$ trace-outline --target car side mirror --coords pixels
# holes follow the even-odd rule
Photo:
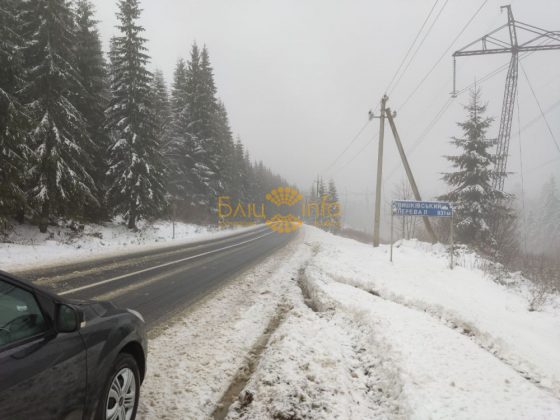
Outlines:
[[[81,321],[81,314],[79,310],[68,305],[64,304],[57,305],[56,318],[56,330],[59,332],[68,333],[77,331],[80,327]]]

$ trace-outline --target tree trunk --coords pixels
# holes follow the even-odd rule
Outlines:
[[[132,229],[136,229],[136,208],[135,204],[131,204],[129,215],[128,224],[128,228],[132,230]]]
[[[25,211],[23,207],[19,209],[16,214],[16,219],[19,224],[24,224],[25,220]]]
[[[39,225],[39,229],[41,233],[46,233],[47,231],[49,216],[49,206],[48,202],[44,202],[42,206],[41,217],[40,215]]]

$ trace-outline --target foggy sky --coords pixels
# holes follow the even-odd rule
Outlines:
[[[433,0],[204,0],[143,0],[142,23],[146,29],[152,69],[161,68],[170,86],[175,63],[179,57],[187,58],[192,41],[207,45],[214,68],[218,94],[227,106],[233,131],[249,148],[253,159],[261,160],[272,169],[306,190],[318,174],[335,180],[342,194],[359,201],[374,191],[378,142],[372,140],[378,130],[378,120],[374,120],[360,137],[331,170],[326,170],[367,120],[368,110],[376,107],[397,67],[433,4]],[[396,121],[405,149],[409,150],[449,98],[452,87],[452,52],[507,22],[507,15],[500,12],[501,1],[490,0],[431,75],[404,108],[400,106],[445,50],[483,0],[450,0],[398,87],[390,93],[389,106],[398,112]],[[450,168],[442,155],[454,153],[448,137],[462,134],[456,123],[466,118],[461,105],[469,101],[466,94],[457,98],[424,140],[409,157],[422,194],[427,198],[447,191],[440,174]],[[538,167],[560,156],[543,121],[539,120],[521,132],[525,190],[532,196],[552,173],[560,177],[560,160]],[[521,62],[545,111],[560,100],[560,50],[535,53]],[[556,0],[519,0],[511,2],[515,19],[550,30],[560,30],[560,2]],[[457,84],[460,89],[510,60],[508,55],[458,58]],[[506,71],[481,84],[483,98],[488,104],[488,115],[496,118],[489,135],[497,137]],[[404,175],[388,125],[386,131],[384,193],[389,194]],[[116,1],[95,0],[105,50],[111,36],[116,34]],[[540,115],[520,66],[519,84],[520,122],[522,128]],[[520,187],[520,146],[516,111],[513,125],[508,169],[514,172],[507,181],[507,188],[516,192]],[[546,115],[553,132],[560,142],[560,105]],[[445,2],[440,0],[436,10]]]

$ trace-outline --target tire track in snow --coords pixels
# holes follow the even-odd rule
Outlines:
[[[368,293],[379,298],[428,315],[441,324],[458,333],[467,337],[479,347],[516,372],[523,378],[540,389],[551,394],[555,398],[560,399],[560,384],[555,382],[552,387],[545,386],[540,378],[521,367],[524,364],[529,364],[529,362],[521,360],[512,360],[513,356],[507,357],[501,354],[499,343],[499,339],[481,331],[472,324],[461,319],[460,316],[452,314],[451,311],[420,301],[414,301],[405,299],[393,294],[389,296],[372,288],[364,287],[351,281],[325,273],[333,281],[337,283],[343,284]]]

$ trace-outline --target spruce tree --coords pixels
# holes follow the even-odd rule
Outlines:
[[[92,141],[87,149],[93,164],[93,173],[98,189],[97,199],[102,205],[97,208],[87,207],[86,212],[87,216],[94,219],[99,219],[106,216],[107,209],[104,203],[104,197],[106,186],[105,174],[107,170],[109,140],[105,126],[105,117],[104,112],[108,105],[109,96],[107,67],[102,50],[100,38],[97,27],[98,21],[94,19],[94,7],[89,0],[78,0],[76,7],[76,42],[75,46],[77,66],[79,76],[85,92],[79,92],[76,96],[77,107],[85,118],[89,135]]]
[[[208,51],[205,45],[201,51],[200,60],[200,92],[198,108],[199,114],[197,118],[199,122],[199,138],[203,147],[207,152],[207,165],[212,173],[210,187],[210,207],[215,203],[215,198],[223,189],[225,159],[223,155],[224,151],[225,145],[219,135],[217,120],[224,116],[219,114],[220,110],[220,106],[216,96],[217,90],[215,84],[213,70],[210,60]]]
[[[175,206],[180,205],[180,211],[184,214],[186,207],[190,206],[187,197],[192,190],[191,180],[187,168],[191,166],[191,157],[187,145],[188,130],[190,121],[184,116],[187,109],[187,70],[184,60],[180,59],[177,63],[175,70],[171,93],[170,104],[169,139],[165,147],[165,156],[168,163],[167,176],[167,187],[170,195],[170,199]]]
[[[91,139],[88,133],[86,120],[77,107],[76,97],[86,94],[76,67],[77,61],[75,51],[76,40],[73,13],[66,0],[35,0],[22,2],[22,32],[26,42],[23,51],[26,83],[21,91],[27,105],[27,113],[31,117],[30,146],[35,157],[29,171],[30,177],[30,205],[34,214],[39,217],[39,229],[45,233],[49,220],[53,215],[76,216],[82,213],[84,207],[96,202],[94,181],[90,173],[91,164],[87,151]]]
[[[187,69],[186,94],[187,103],[183,111],[184,122],[187,126],[186,139],[187,159],[189,159],[185,172],[191,181],[192,190],[189,192],[191,205],[201,212],[208,212],[210,204],[210,197],[214,194],[213,183],[215,175],[212,169],[208,136],[210,131],[211,121],[207,118],[208,114],[206,104],[209,97],[203,88],[204,86],[201,65],[201,54],[196,42],[192,47]]]
[[[444,174],[443,178],[450,188],[450,192],[439,199],[452,202],[454,206],[458,240],[464,243],[472,245],[487,253],[494,254],[498,245],[494,234],[496,225],[511,216],[504,204],[508,196],[493,187],[493,179],[498,175],[493,171],[496,158],[491,149],[495,146],[496,142],[486,137],[486,133],[493,120],[484,116],[487,107],[481,103],[480,92],[476,87],[470,94],[471,102],[465,108],[469,117],[465,122],[457,123],[463,132],[463,137],[452,137],[452,144],[461,150],[461,154],[447,157],[456,171]]]
[[[230,126],[227,112],[224,104],[220,100],[217,104],[216,112],[214,118],[214,128],[216,149],[215,164],[218,169],[216,172],[220,181],[218,193],[226,193],[230,195],[234,176],[234,144],[232,132]]]
[[[0,4],[0,222],[16,212],[21,211],[25,204],[24,183],[27,161],[30,155],[26,142],[25,129],[26,119],[17,96],[18,89],[22,88],[22,57],[20,53],[23,43],[23,39],[18,33],[18,29],[21,23],[19,19],[15,0],[3,0]]]
[[[154,72],[151,89],[152,91],[152,108],[153,108],[156,126],[156,134],[158,139],[160,139],[160,143],[165,144],[167,143],[166,136],[171,117],[171,113],[169,97],[164,77],[162,71],[158,69]]]
[[[157,129],[151,101],[151,74],[147,69],[148,57],[145,46],[146,40],[141,35],[144,30],[138,23],[141,11],[138,0],[119,0],[118,24],[121,34],[113,39],[111,44],[111,102],[106,114],[111,137],[110,162],[108,173],[110,184],[107,195],[114,212],[124,214],[131,229],[135,228],[139,218],[157,215],[164,203],[164,190],[160,146],[157,136]]]

